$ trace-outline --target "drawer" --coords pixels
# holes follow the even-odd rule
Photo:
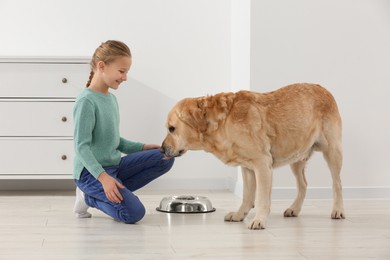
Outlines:
[[[69,136],[67,137],[73,136],[73,111],[74,101],[58,101],[30,100],[24,101],[20,100],[10,101],[0,99],[0,120],[1,124],[0,131],[0,136]]]
[[[89,64],[80,64],[30,63],[0,63],[0,97],[76,97],[85,86],[89,78],[90,69]]]
[[[71,175],[73,170],[73,153],[73,139],[8,139],[0,138],[0,155],[1,159],[0,176],[5,175],[43,175],[52,174],[56,175],[65,174]]]

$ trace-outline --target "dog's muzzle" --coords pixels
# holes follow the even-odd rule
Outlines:
[[[160,149],[160,152],[164,154],[165,156],[169,158],[178,157],[184,154],[185,152],[185,150],[180,150],[176,152],[171,146],[168,146],[163,144]]]

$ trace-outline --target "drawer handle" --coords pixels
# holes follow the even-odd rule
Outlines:
[[[67,83],[68,82],[67,78],[62,78],[62,83]]]
[[[67,156],[66,155],[62,155],[61,158],[63,160],[67,160]]]
[[[67,117],[65,116],[63,116],[61,120],[63,121],[61,122],[66,122],[67,121]]]

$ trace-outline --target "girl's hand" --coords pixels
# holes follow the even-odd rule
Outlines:
[[[101,183],[103,187],[105,194],[109,201],[116,203],[120,203],[123,199],[123,198],[118,188],[122,189],[125,188],[122,184],[105,172],[104,172],[99,175],[98,179]]]
[[[144,144],[143,150],[145,151],[146,150],[156,149],[160,149],[160,145],[154,144]]]

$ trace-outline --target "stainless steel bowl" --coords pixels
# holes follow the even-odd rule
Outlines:
[[[157,211],[172,213],[203,213],[212,212],[216,210],[212,206],[210,200],[206,197],[200,196],[183,195],[179,196],[164,197],[161,201],[159,207],[156,208]]]

